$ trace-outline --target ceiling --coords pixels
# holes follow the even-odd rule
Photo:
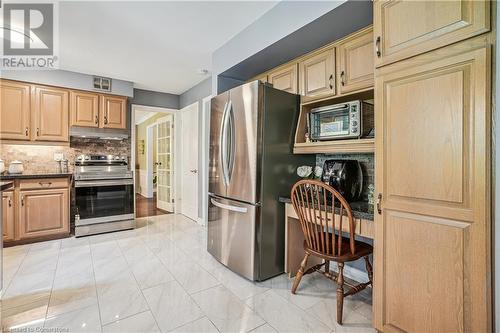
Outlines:
[[[60,65],[61,69],[89,74],[106,76],[134,82],[136,88],[180,94],[206,78],[208,74],[198,74],[199,69],[211,69],[211,54],[218,48],[277,4],[277,1],[264,1],[242,2],[238,1],[202,2],[77,2],[59,2]]]

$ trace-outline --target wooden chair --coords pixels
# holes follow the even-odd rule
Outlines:
[[[369,256],[373,251],[372,246],[363,242],[355,240],[355,225],[350,206],[344,198],[332,187],[316,180],[301,180],[294,185],[291,192],[292,203],[299,218],[304,237],[304,245],[305,255],[294,281],[291,292],[295,294],[298,286],[304,274],[308,274],[316,271],[321,273],[337,283],[337,323],[342,324],[343,298],[355,294],[372,284],[372,267],[369,260]],[[353,285],[344,281],[343,270],[345,262],[354,261],[364,257],[369,282]],[[306,270],[307,261],[310,255],[324,259],[324,263],[316,265]],[[331,273],[329,269],[330,260],[338,263],[338,273]],[[348,286],[348,290],[344,293],[344,283]],[[320,270],[322,266],[325,266],[324,272]],[[348,237],[344,237],[343,233],[348,233]],[[342,224],[346,221],[347,225]]]

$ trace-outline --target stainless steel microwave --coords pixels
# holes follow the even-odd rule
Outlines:
[[[359,138],[365,133],[363,123],[363,113],[365,108],[370,107],[370,105],[359,100],[349,102],[326,106],[315,108],[310,111],[308,118],[308,131],[311,140],[330,140],[350,138]]]

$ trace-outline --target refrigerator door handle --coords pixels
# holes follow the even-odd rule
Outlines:
[[[222,209],[228,210],[241,213],[247,213],[248,209],[245,207],[241,207],[230,205],[225,204],[218,202],[213,198],[211,198],[211,203],[216,206]]]
[[[229,182],[228,178],[227,161],[227,118],[228,102],[226,102],[224,108],[222,118],[221,130],[220,134],[219,153],[220,161],[222,172],[223,183],[227,186]]]
[[[228,175],[227,179],[229,184],[231,180],[234,166],[235,159],[236,137],[235,133],[236,129],[235,126],[234,113],[233,106],[231,101],[229,101],[228,108],[228,120],[229,138],[228,151],[229,149],[228,170]]]

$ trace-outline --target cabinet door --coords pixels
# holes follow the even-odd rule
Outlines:
[[[483,42],[476,50],[468,41],[378,69],[375,81],[375,103],[379,109],[376,113],[376,191],[382,195],[381,212],[375,215],[375,245],[374,323],[377,330],[387,332],[491,332],[491,283],[490,160],[491,116],[489,95],[490,57],[490,46]]]
[[[38,86],[34,86],[32,93],[34,101],[33,103],[34,107],[33,111],[34,121],[34,139],[40,141],[69,141],[69,92],[64,89]]]
[[[69,210],[68,189],[53,189],[49,190],[41,190],[21,191],[18,205],[19,209],[19,237],[22,239],[52,235],[64,233],[69,233]]]
[[[317,53],[316,53],[306,58],[299,63],[301,95],[313,98],[319,98],[329,96],[335,94],[335,48],[331,48]]]
[[[297,85],[298,79],[297,64],[293,64],[288,66],[279,68],[275,70],[268,74],[267,78],[268,82],[272,84],[274,88],[278,89],[292,93],[298,93]]]
[[[490,29],[490,1],[482,1],[460,0],[452,1],[374,0],[374,35],[376,46],[379,51],[375,63],[377,67],[451,44],[485,32]]]
[[[374,83],[374,59],[375,55],[373,45],[373,34],[371,30],[364,32],[360,35],[356,35],[341,43],[337,48],[337,80],[339,92],[341,94],[372,87]]]
[[[100,115],[100,127],[107,128],[125,129],[127,125],[126,122],[127,97],[123,97],[100,95],[101,102]]]
[[[99,105],[99,95],[97,94],[73,91],[70,91],[70,103],[71,125],[74,126],[99,127],[99,115],[98,111]]]
[[[0,84],[0,139],[26,140],[30,140],[30,92],[31,86],[27,84],[1,80]]]
[[[9,241],[14,240],[15,235],[14,232],[14,224],[15,226],[14,217],[14,204],[13,193],[12,191],[2,192],[2,216],[3,238],[4,241]]]

